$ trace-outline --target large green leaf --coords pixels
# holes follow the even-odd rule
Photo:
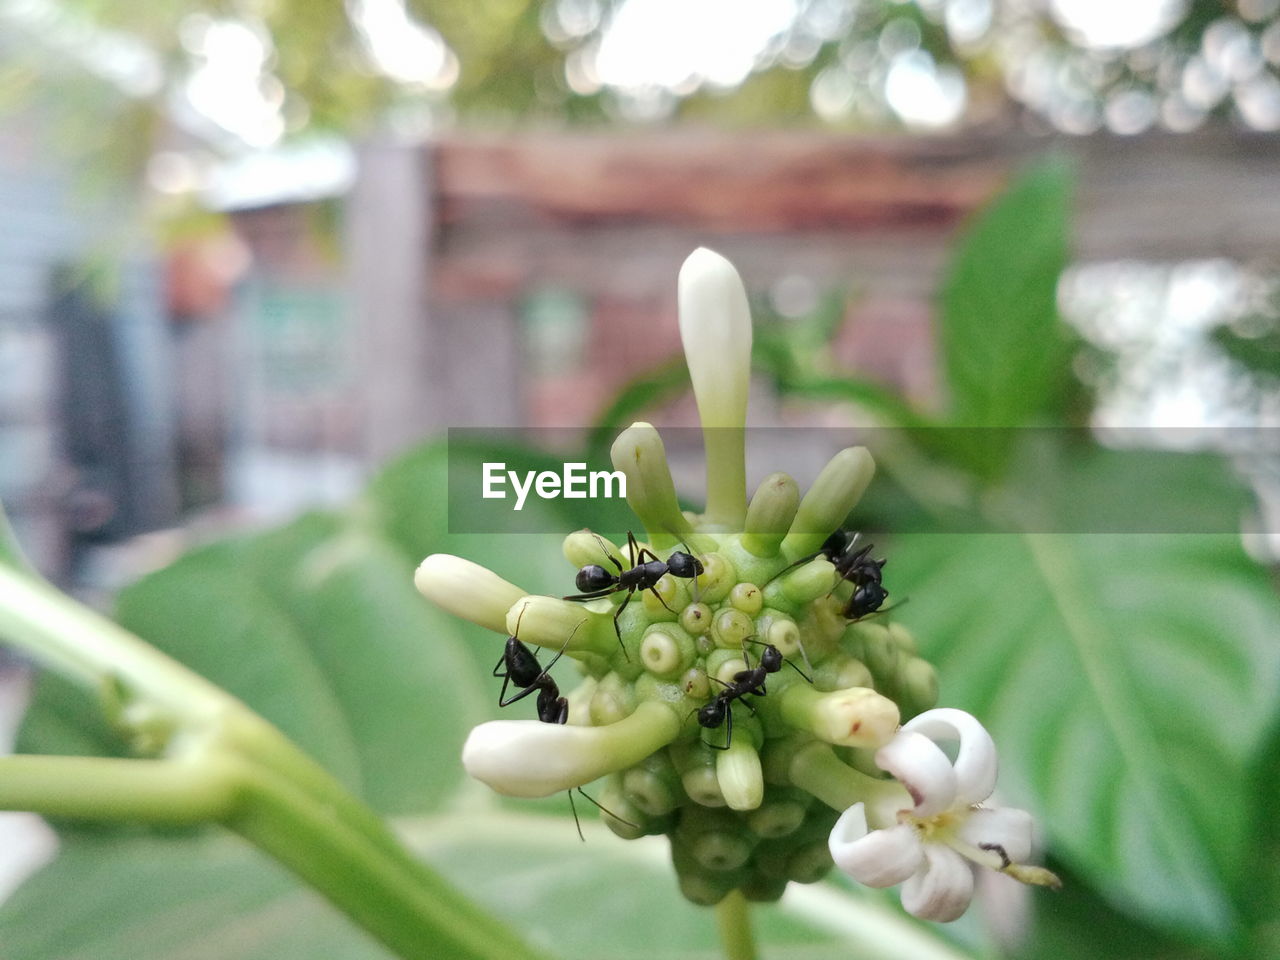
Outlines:
[[[1056,282],[1067,261],[1067,224],[1071,177],[1064,163],[1052,159],[1033,168],[988,207],[962,233],[941,290],[939,335],[942,365],[950,394],[952,422],[964,426],[1015,427],[1033,420],[1048,408],[1064,380],[1065,337],[1059,326],[1056,304]],[[972,450],[984,467],[1001,450]],[[1008,439],[993,433],[991,441]]]
[[[912,626],[943,679],[942,701],[972,711],[988,723],[1002,750],[1006,797],[1040,808],[1055,850],[1113,902],[1171,930],[1224,939],[1237,929],[1238,905],[1232,902],[1256,829],[1250,772],[1280,699],[1280,605],[1264,572],[1247,558],[1233,536],[1010,535],[908,536],[896,542],[892,568],[898,595],[912,598],[900,615]]]

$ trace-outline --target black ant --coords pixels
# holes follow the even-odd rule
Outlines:
[[[605,555],[618,571],[616,575],[597,563],[585,565],[578,572],[575,583],[581,593],[564,597],[565,600],[583,602],[602,598],[625,590],[628,594],[615,612],[613,619],[615,632],[621,646],[622,640],[618,620],[637,591],[649,590],[669,611],[670,608],[655,588],[659,580],[667,573],[680,578],[693,580],[704,572],[703,564],[688,552],[674,551],[665,562],[647,548],[640,547],[631,531],[628,531],[628,546],[631,568],[625,569],[599,536],[595,535]],[[623,652],[629,658],[624,645]]]
[[[889,595],[882,582],[882,570],[887,561],[883,559],[876,560],[869,555],[874,545],[869,543],[858,549],[854,548],[860,534],[838,530],[827,538],[818,552],[802,558],[789,566],[788,570],[806,563],[820,556],[826,557],[834,566],[840,581],[848,581],[854,585],[854,590],[843,610],[843,614],[847,619],[855,621],[879,611]]]
[[[697,721],[700,726],[711,730],[726,725],[726,736],[724,745],[706,744],[714,749],[728,750],[732,741],[732,702],[739,699],[755,714],[752,705],[743,698],[748,695],[761,696],[766,694],[766,680],[768,675],[779,672],[784,662],[791,666],[807,681],[812,683],[811,678],[783,656],[774,645],[748,638],[743,642],[754,643],[765,647],[757,665],[734,674],[732,683],[710,678],[724,687],[712,700],[697,710]]]
[[[506,707],[538,691],[537,708],[538,719],[543,722],[563,725],[568,722],[569,700],[561,695],[557,684],[548,673],[562,655],[582,623],[576,625],[562,647],[545,667],[541,665],[536,656],[517,636],[525,608],[523,606],[517,618],[515,634],[507,638],[503,656],[494,667],[492,676],[503,678],[503,684],[499,699],[499,707]],[[576,791],[606,814],[623,823],[638,829],[637,825],[614,814],[591,797],[579,786]],[[568,794],[579,837],[585,842],[571,789]],[[519,692],[508,698],[505,693],[512,682],[521,688]],[[505,664],[506,673],[498,673]]]

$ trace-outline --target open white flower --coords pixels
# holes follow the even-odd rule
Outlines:
[[[869,824],[866,804],[854,804],[840,817],[829,838],[830,850],[837,866],[857,881],[882,888],[900,883],[903,907],[915,916],[946,923],[964,914],[974,894],[974,865],[1000,871],[1027,883],[1057,887],[1060,881],[1050,871],[1023,863],[1032,853],[1033,825],[1030,814],[1020,809],[981,807],[994,790],[998,767],[995,743],[978,720],[964,711],[943,708],[926,711],[904,725],[895,738],[876,752],[876,763],[903,784],[914,806],[894,812],[872,809]],[[954,761],[937,744],[947,740],[959,741]]]

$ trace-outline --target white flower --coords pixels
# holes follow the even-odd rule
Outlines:
[[[988,867],[1035,885],[1060,886],[1057,877],[1047,870],[1022,863],[1032,854],[1032,816],[1024,810],[980,806],[994,791],[998,766],[994,741],[978,720],[966,712],[946,708],[927,711],[905,724],[892,741],[876,752],[876,763],[903,784],[914,806],[896,811],[872,809],[870,825],[866,806],[859,802],[844,812],[833,829],[828,843],[836,865],[859,882],[880,888],[902,883],[901,897],[904,908],[915,916],[946,923],[964,914],[974,894],[974,865]],[[959,743],[954,762],[936,743],[950,739]]]

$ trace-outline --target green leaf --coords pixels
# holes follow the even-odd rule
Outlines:
[[[1004,758],[1002,785],[1008,803],[1038,807],[1055,852],[1117,905],[1169,930],[1223,941],[1237,931],[1238,906],[1232,902],[1257,827],[1249,774],[1280,701],[1280,605],[1265,573],[1245,556],[1235,535],[1044,535],[922,536],[900,537],[892,556],[895,590],[912,601],[901,611],[943,679],[942,702],[972,711],[990,727]]]
[[[596,416],[587,441],[587,448],[598,455],[602,453],[606,456],[616,434],[639,418],[642,413],[681,394],[689,388],[689,374],[683,355],[666,361],[634,378],[622,387],[609,405]]]
[[[1072,178],[1066,164],[1055,158],[1034,167],[965,227],[947,271],[941,293],[939,339],[945,380],[950,392],[952,422],[964,426],[1015,427],[1031,421],[1053,406],[1063,379],[1065,338],[1059,326],[1056,305],[1056,284],[1067,260],[1067,221]],[[983,465],[999,462],[1000,447],[969,451]]]

